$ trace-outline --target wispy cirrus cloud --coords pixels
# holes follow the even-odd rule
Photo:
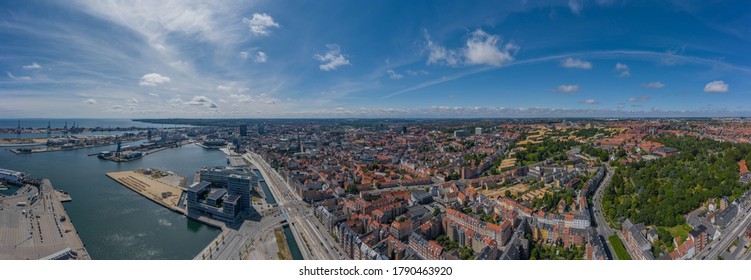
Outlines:
[[[613,71],[617,73],[615,74],[619,77],[629,77],[631,74],[629,66],[625,64],[619,62],[618,64],[617,62]]]
[[[583,8],[584,4],[582,0],[569,0],[568,2],[568,6],[571,12],[576,15],[580,15],[581,11]]]
[[[580,87],[579,85],[569,84],[567,85],[559,85],[556,89],[556,90],[558,93],[569,94],[573,94],[577,93],[580,89]]]
[[[384,98],[388,98],[406,93],[411,92],[469,76],[490,71],[495,71],[504,68],[516,66],[543,63],[554,61],[560,61],[564,62],[573,56],[600,59],[614,59],[627,58],[657,62],[663,59],[668,54],[660,52],[633,50],[613,50],[613,51],[579,52],[539,57],[513,61],[499,67],[487,67],[479,69],[473,69],[457,73],[443,78],[422,82],[414,86],[397,91],[384,96]],[[671,59],[684,63],[709,66],[718,69],[730,71],[738,71],[751,74],[751,67],[734,64],[724,61],[699,57],[670,54]],[[656,82],[649,87],[651,88],[660,88],[660,82]]]
[[[637,97],[632,97],[627,100],[630,102],[645,102],[649,101],[650,97],[648,96],[641,96]]]
[[[642,86],[649,88],[657,89],[665,87],[665,86],[666,85],[659,81],[654,81],[656,82],[650,82],[642,84]]]
[[[28,65],[24,65],[22,68],[26,70],[37,70],[42,69],[42,66],[35,62],[31,63],[33,64]]]
[[[30,81],[33,79],[29,76],[16,76],[14,75],[10,72],[6,72],[7,76],[11,79],[15,81]]]
[[[599,104],[599,102],[595,99],[585,99],[579,102],[582,104],[590,105]]]
[[[391,79],[395,79],[398,80],[404,78],[404,76],[391,69],[388,69],[386,72]]]

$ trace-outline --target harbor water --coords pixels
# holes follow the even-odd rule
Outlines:
[[[104,173],[145,168],[155,168],[173,171],[191,181],[195,172],[203,166],[226,165],[225,155],[221,151],[204,149],[194,145],[188,145],[155,153],[134,161],[119,163],[100,159],[88,155],[99,151],[115,149],[114,145],[95,148],[53,152],[15,155],[5,148],[0,149],[0,168],[15,170],[28,173],[34,178],[49,178],[54,186],[69,193],[74,201],[63,204],[92,259],[191,259],[220,233],[220,230],[189,219],[180,214],[167,209],[124,187],[107,177]]]

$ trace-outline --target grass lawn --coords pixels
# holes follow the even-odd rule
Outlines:
[[[612,246],[618,259],[621,260],[630,260],[632,259],[628,253],[625,247],[620,239],[617,235],[613,235],[609,237],[608,238],[608,239]]]
[[[680,236],[681,237],[681,241],[683,241],[687,240],[688,235],[692,228],[691,226],[685,223],[684,224],[673,226],[675,227],[662,227],[665,229],[670,232],[671,236],[676,237],[676,236]]]

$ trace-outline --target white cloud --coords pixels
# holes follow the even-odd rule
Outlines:
[[[556,89],[558,92],[566,94],[574,94],[580,90],[580,86],[578,85],[559,85]]]
[[[98,102],[96,100],[92,99],[87,99],[83,101],[83,103],[88,104],[97,104]]]
[[[629,77],[630,75],[630,69],[628,65],[620,63],[617,63],[614,70],[617,74],[618,77]]]
[[[440,64],[454,66],[461,64],[468,65],[484,65],[499,66],[514,59],[513,57],[520,48],[516,44],[510,43],[500,46],[502,42],[500,36],[490,34],[478,29],[471,33],[465,44],[465,48],[456,50],[447,49],[432,41],[426,30],[425,37],[427,41],[426,49],[428,53],[428,60],[426,64],[430,65],[435,64]]]
[[[244,60],[246,60],[251,57],[250,56],[249,52],[243,51],[239,53],[240,57]]]
[[[561,62],[561,67],[568,68],[589,69],[593,68],[592,67],[592,63],[590,62],[578,59],[571,58],[569,57],[562,61]]]
[[[216,88],[218,91],[242,93],[247,92],[251,89],[244,87],[242,87],[238,86],[237,82],[231,82],[225,85],[218,85]]]
[[[650,82],[645,84],[641,84],[645,87],[649,88],[653,88],[657,89],[662,88],[666,85],[660,82],[661,81],[657,81],[655,82]]]
[[[724,93],[728,92],[729,86],[728,84],[724,83],[724,81],[720,80],[716,80],[705,85],[704,92],[707,93]]]
[[[219,3],[171,0],[155,1],[82,1],[78,0],[74,5],[80,6],[89,14],[112,21],[120,25],[131,29],[143,35],[154,49],[165,51],[170,46],[165,46],[166,37],[171,33],[181,33],[195,35],[200,39],[217,42],[223,39],[223,32],[219,32],[214,28],[222,26],[216,21],[224,19],[216,14],[229,11],[225,8],[221,7]]]
[[[155,93],[151,92],[149,92],[148,95],[154,97],[159,97],[159,95]]]
[[[173,105],[171,106],[180,105],[178,104],[183,104],[184,102],[179,95],[175,97],[168,100],[167,102],[171,104]]]
[[[459,60],[459,55],[456,51],[447,49],[433,42],[430,38],[429,34],[425,30],[425,37],[427,41],[427,49],[429,53],[427,64],[429,65],[434,64],[444,64],[452,66],[458,64]]]
[[[271,16],[265,13],[260,14],[254,13],[250,19],[244,17],[242,21],[249,26],[252,33],[258,35],[264,36],[269,34],[269,29],[273,27],[278,28],[279,24],[273,20]]]
[[[186,105],[199,106],[203,106],[211,108],[218,108],[218,105],[206,96],[194,96],[190,101],[186,102]]]
[[[234,93],[229,95],[229,98],[236,100],[237,102],[246,103],[253,101],[253,100],[249,95],[239,94],[234,94]]]
[[[583,7],[583,1],[581,0],[569,0],[568,3],[568,5],[572,13],[576,15],[579,15]]]
[[[137,104],[141,102],[139,99],[133,98],[129,98],[127,101],[127,103],[130,103]]]
[[[580,101],[580,103],[589,105],[598,104],[599,102],[597,100],[593,99],[587,99]]]
[[[23,66],[22,68],[26,70],[37,70],[42,68],[43,67],[35,62],[31,63],[33,64]]]
[[[12,79],[12,80],[19,81],[31,81],[32,79],[31,77],[27,76],[16,76],[9,72],[6,72],[8,77]]]
[[[178,61],[171,62],[170,64],[172,67],[177,68],[183,70],[187,69],[190,65],[188,62],[182,60],[178,60]]]
[[[495,66],[499,66],[504,63],[513,60],[512,53],[516,53],[519,49],[519,47],[511,43],[507,43],[502,49],[499,49],[498,44],[502,41],[499,36],[489,34],[480,29],[477,30],[472,32],[470,38],[467,40],[464,52],[466,59],[465,63],[470,65],[485,64]]]
[[[236,94],[232,93],[228,97],[233,100],[237,103],[259,103],[272,104],[276,104],[279,100],[268,95],[264,93],[257,95]]]
[[[390,78],[395,79],[402,79],[404,76],[398,73],[391,69],[390,69],[386,71]]]
[[[157,73],[148,73],[150,74],[145,74],[141,79],[139,83],[140,86],[155,86],[163,83],[170,82],[170,78],[166,76],[163,76]]]
[[[267,57],[266,53],[259,51],[252,57],[252,60],[256,63],[264,63],[267,61]]]
[[[632,97],[627,100],[630,102],[646,102],[651,98],[648,96],[641,96],[639,97]]]
[[[340,47],[336,44],[327,44],[328,52],[322,55],[320,54],[315,54],[313,58],[325,64],[319,65],[319,68],[324,71],[329,71],[334,70],[341,66],[346,65],[350,65],[349,59],[348,61],[341,52]]]

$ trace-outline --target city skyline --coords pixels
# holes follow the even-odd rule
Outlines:
[[[751,58],[744,48],[751,40],[748,31],[751,20],[741,0],[710,4],[699,1],[663,2],[601,0],[595,1],[517,1],[506,3],[436,3],[418,2],[354,3],[336,0],[323,3],[224,1],[220,3],[200,3],[173,1],[144,3],[75,1],[71,3],[39,1],[0,4],[3,58],[0,62],[4,74],[0,80],[0,118],[101,118],[136,118],[205,117],[228,118],[385,117],[686,117],[751,116],[750,93]]]

